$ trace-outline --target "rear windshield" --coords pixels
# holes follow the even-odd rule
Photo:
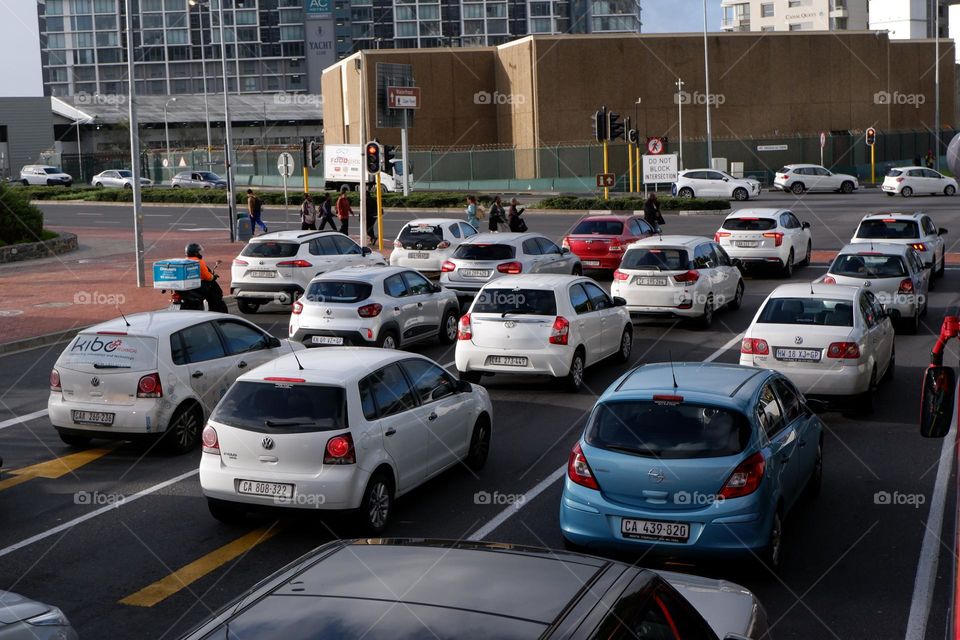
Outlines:
[[[792,170],[788,167],[784,166],[777,171],[777,173],[786,174],[790,172]]]
[[[919,237],[918,225],[916,221],[908,220],[893,220],[874,219],[862,221],[858,229],[856,237],[864,239],[914,239]]]
[[[246,256],[264,258],[284,258],[291,257],[297,254],[300,246],[298,243],[270,241],[266,242],[252,242],[246,245],[241,253],[242,256]]]
[[[853,255],[838,255],[829,269],[829,273],[836,275],[860,278],[891,278],[908,276],[906,266],[901,256],[893,255],[874,255],[857,254]]]
[[[604,403],[599,405],[591,417],[586,432],[586,440],[590,445],[645,457],[674,459],[720,457],[738,454],[744,450],[749,441],[751,432],[750,424],[742,413],[726,409],[687,403],[659,402],[655,400]]]
[[[442,228],[438,225],[411,225],[404,227],[399,236],[400,241],[407,240],[414,241],[425,238],[430,239],[443,240]]]
[[[278,382],[237,381],[227,392],[217,405],[210,420],[243,429],[269,433],[296,433],[342,429],[347,426],[345,392],[342,387]]]
[[[59,358],[58,365],[74,369],[93,370],[128,369],[132,371],[145,371],[157,368],[157,352],[158,340],[153,337],[110,335],[91,333],[81,333],[76,336]]]
[[[805,325],[838,326],[853,327],[853,305],[848,301],[798,298],[774,298],[767,301],[758,319],[758,323]]]
[[[352,303],[362,301],[369,297],[372,291],[372,285],[368,283],[343,281],[325,281],[311,282],[305,297],[312,302],[327,303]]]
[[[606,235],[620,235],[623,231],[623,222],[614,220],[581,220],[570,234],[579,235],[589,235],[593,234]]]
[[[472,309],[472,313],[494,313],[503,314],[516,313],[520,314],[554,316],[557,312],[555,296],[554,292],[549,290],[513,289],[501,288],[497,289],[485,289],[479,293],[474,302]]]
[[[898,169],[891,169],[887,172],[886,176],[889,177],[897,177],[901,175],[904,172]]]
[[[730,230],[763,231],[774,229],[777,225],[777,221],[773,219],[761,218],[731,218],[724,221],[722,225],[722,229]]]
[[[661,248],[650,248],[632,249],[627,251],[622,260],[620,267],[628,269],[661,270],[665,271],[684,270],[689,269],[689,255],[685,249],[669,248]]]
[[[478,260],[498,260],[511,259],[515,257],[515,247],[504,244],[460,244],[452,256],[455,258]]]

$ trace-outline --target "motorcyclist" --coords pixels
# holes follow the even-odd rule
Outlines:
[[[185,247],[186,258],[200,262],[200,267],[201,283],[200,292],[202,296],[207,302],[209,310],[224,313],[228,312],[227,307],[223,300],[223,294],[220,285],[216,282],[218,275],[212,272],[207,266],[202,256],[203,247],[198,243],[190,243]]]

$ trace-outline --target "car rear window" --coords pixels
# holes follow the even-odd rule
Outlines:
[[[368,283],[344,281],[329,281],[325,280],[311,283],[305,296],[310,302],[329,303],[354,303],[367,299],[372,291],[372,285]]]
[[[454,258],[477,260],[498,260],[511,259],[515,257],[515,249],[513,246],[504,244],[478,244],[466,243],[458,246],[453,255]]]
[[[499,314],[516,313],[520,314],[554,316],[557,312],[556,298],[553,290],[517,289],[498,288],[494,289],[484,289],[476,296],[472,309],[472,313],[495,313]]]
[[[689,268],[689,254],[685,249],[673,248],[639,248],[628,250],[625,254],[621,262],[620,268],[669,271],[678,270],[685,270]]]
[[[917,222],[912,220],[881,219],[863,220],[857,231],[856,238],[867,239],[915,239],[919,237],[919,230]]]
[[[298,243],[271,241],[265,242],[251,242],[245,247],[241,253],[242,256],[265,258],[284,258],[291,257],[297,254],[300,246]]]
[[[777,220],[766,218],[729,218],[722,223],[722,228],[727,230],[748,231],[766,231],[776,228],[777,224]]]
[[[622,221],[612,220],[581,220],[571,232],[572,235],[591,235],[595,234],[602,235],[622,235],[624,226]]]
[[[850,277],[871,279],[876,278],[887,278],[904,277],[908,275],[906,266],[902,257],[897,255],[849,254],[837,256],[829,270],[831,274]]]
[[[611,402],[599,404],[591,416],[586,432],[586,441],[593,446],[645,457],[670,459],[718,457],[736,455],[744,450],[750,439],[751,429],[749,421],[741,412],[699,404],[654,400],[648,401]]]
[[[889,177],[897,177],[903,174],[903,171],[902,171],[898,169],[891,169],[887,172],[886,176]]]
[[[57,364],[71,369],[88,371],[118,369],[128,369],[132,371],[156,370],[157,366],[157,354],[158,342],[157,338],[151,337],[82,333],[77,335],[61,354]]]
[[[410,224],[403,228],[398,238],[402,241],[406,240],[413,241],[426,238],[430,239],[443,240],[442,228],[438,225],[428,225],[420,224],[416,225]]]
[[[347,427],[345,391],[342,387],[288,382],[258,381],[237,381],[227,392],[215,408],[211,420],[241,429],[269,433],[297,433],[343,429]]]
[[[50,174],[58,174],[63,173],[62,169],[54,167],[46,167],[48,168],[44,168],[45,173]]]
[[[774,298],[767,300],[757,322],[765,324],[817,325],[824,326],[853,326],[853,304],[849,301],[822,299],[798,298]]]
[[[777,173],[786,174],[790,172],[791,170],[789,167],[785,166],[780,168],[777,172]]]

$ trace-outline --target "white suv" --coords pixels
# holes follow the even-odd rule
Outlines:
[[[937,227],[929,216],[921,211],[910,214],[898,213],[881,213],[868,215],[863,217],[850,243],[868,243],[877,242],[908,245],[919,253],[925,265],[932,270],[929,287],[933,290],[935,279],[943,277],[945,266],[945,242],[942,236],[948,233],[946,229]]]
[[[739,259],[744,267],[770,265],[779,267],[785,277],[791,277],[795,265],[805,266],[809,265],[812,249],[811,225],[807,222],[802,222],[788,209],[742,209],[728,215],[713,238],[731,258]]]
[[[456,340],[459,305],[456,293],[434,284],[416,271],[399,267],[372,267],[357,266],[333,271],[314,278],[310,283],[304,296],[294,303],[289,326],[289,337],[307,346],[334,345],[375,346],[391,349],[405,346],[419,341],[437,339],[443,344],[451,344]]]
[[[240,376],[217,406],[202,434],[203,450],[199,468],[200,483],[213,517],[230,523],[243,517],[245,511],[263,507],[324,511],[354,511],[368,532],[379,534],[386,528],[393,510],[393,500],[459,463],[477,471],[485,464],[490,446],[493,411],[486,389],[457,380],[429,358],[405,352],[349,347],[336,347],[283,357]]]
[[[292,304],[305,290],[314,277],[328,271],[354,265],[387,265],[382,254],[361,246],[345,235],[331,231],[291,231],[272,232],[252,238],[232,264],[231,293],[236,297],[239,309],[242,313],[255,313],[261,305],[274,301],[284,304]]]
[[[64,172],[60,168],[47,165],[26,165],[21,169],[20,176],[20,181],[24,186],[33,185],[45,185],[49,186],[62,185],[67,187],[71,186],[73,181],[72,176]]]
[[[562,379],[568,391],[577,392],[582,388],[584,368],[611,356],[619,362],[628,362],[632,348],[632,323],[623,299],[610,297],[591,279],[582,276],[560,275],[505,276],[484,286],[475,298],[467,314],[461,317],[455,354],[456,366],[462,379],[477,383],[483,373],[548,375]]]
[[[741,201],[758,198],[762,188],[758,181],[750,178],[736,178],[722,171],[711,169],[694,169],[680,172],[672,188],[672,195],[682,197],[694,197],[703,198],[707,197],[730,198]]]
[[[834,173],[819,165],[807,164],[785,165],[775,173],[774,187],[783,191],[789,191],[798,195],[808,191],[838,191],[844,193],[850,193],[859,188],[858,178],[848,174]]]

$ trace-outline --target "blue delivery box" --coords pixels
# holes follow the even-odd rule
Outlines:
[[[184,290],[195,289],[201,287],[200,265],[198,261],[187,259],[171,259],[156,261],[153,266],[153,276],[154,288],[161,289]]]

